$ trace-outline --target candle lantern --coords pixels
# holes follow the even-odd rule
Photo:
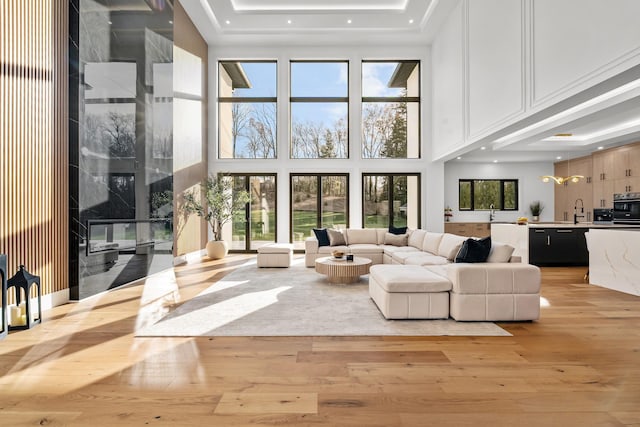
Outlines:
[[[1,290],[0,288],[2,303],[1,312],[2,318],[1,322],[0,339],[4,338],[8,333],[7,308],[7,290],[6,267],[6,255],[0,253],[0,272]]]
[[[9,330],[15,330],[28,329],[42,322],[41,293],[41,288],[40,277],[29,273],[26,269],[24,265],[20,265],[19,270],[14,276],[7,280],[7,293],[11,292],[11,288],[15,289],[15,296],[16,306],[11,308],[11,318]],[[31,290],[32,286],[36,286],[37,317],[33,310],[31,294]],[[24,294],[24,301],[21,300]]]

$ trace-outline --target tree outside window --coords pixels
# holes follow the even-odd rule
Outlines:
[[[276,99],[276,77],[277,67],[275,61],[220,61],[218,69],[219,76],[218,93],[219,127],[219,158],[253,158],[272,159],[277,157],[276,124],[277,116]]]
[[[487,180],[461,179],[459,182],[459,210],[488,210],[492,209],[501,210],[518,210],[518,180],[511,179]]]
[[[348,95],[349,91],[348,76],[348,61],[291,61],[291,96],[290,100],[291,112],[291,159],[310,158],[323,159],[328,158],[348,158]]]
[[[362,158],[420,158],[420,119],[420,68],[419,61],[363,61],[362,66]]]

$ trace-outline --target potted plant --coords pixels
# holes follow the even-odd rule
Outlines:
[[[451,208],[448,206],[444,209],[444,213],[445,221],[448,222],[449,222],[451,217],[453,216],[453,212]]]
[[[539,221],[539,218],[541,214],[544,209],[544,206],[542,202],[538,200],[539,201],[533,201],[529,206],[532,217],[532,220],[535,222]]]
[[[207,243],[206,248],[208,256],[213,259],[220,259],[227,255],[228,251],[227,243],[222,238],[222,227],[232,219],[236,211],[243,210],[251,195],[245,190],[238,190],[232,188],[232,177],[222,175],[218,176],[210,175],[202,184],[200,188],[201,196],[197,196],[198,191],[187,191],[184,195],[184,202],[183,209],[188,213],[194,213],[205,219],[211,228],[214,240]]]

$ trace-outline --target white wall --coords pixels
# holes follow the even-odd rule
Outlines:
[[[626,83],[610,79],[640,64],[640,26],[636,22],[640,12],[640,1],[634,0],[487,0],[483,1],[461,0],[444,23],[433,43],[434,129],[435,145],[434,158],[446,160],[454,157],[466,147],[491,142],[507,133],[506,127],[526,122],[535,114],[538,121],[557,112],[553,108],[556,104],[584,91],[580,99],[569,100],[573,105],[585,97],[599,95],[603,89],[594,86],[606,81],[611,85]]]
[[[543,182],[538,178],[542,175],[552,175],[554,170],[553,163],[468,163],[456,161],[450,161],[445,164],[444,181],[444,197],[445,205],[453,208],[453,222],[464,222],[489,221],[489,211],[470,211],[462,212],[458,210],[458,179],[518,179],[518,190],[519,194],[518,205],[519,211],[496,211],[495,221],[501,221],[514,222],[518,216],[525,216],[531,219],[531,214],[529,210],[529,204],[535,200],[539,200],[544,204],[545,208],[542,213],[540,221],[554,221],[554,188],[552,184]]]
[[[362,227],[362,173],[404,173],[417,172],[421,174],[421,226],[436,230],[443,230],[443,177],[444,171],[442,162],[431,162],[432,153],[431,140],[431,104],[430,51],[428,47],[322,46],[277,46],[269,47],[209,47],[209,95],[211,100],[217,99],[217,62],[222,60],[276,59],[278,63],[278,102],[277,159],[218,159],[218,114],[217,103],[212,101],[209,106],[209,171],[215,173],[219,172],[238,173],[277,173],[277,242],[289,242],[290,211],[289,202],[289,173],[350,173],[349,189],[350,193],[349,208],[351,227]],[[350,60],[349,73],[350,84],[349,125],[349,159],[289,159],[289,60],[327,59]],[[421,70],[421,159],[361,159],[361,63],[362,59],[421,60]]]

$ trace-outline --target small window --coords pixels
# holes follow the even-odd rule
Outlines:
[[[476,210],[488,210],[492,209],[501,210],[518,210],[518,180],[509,179],[491,180],[483,180],[461,179],[459,182],[459,210],[463,211]]]

